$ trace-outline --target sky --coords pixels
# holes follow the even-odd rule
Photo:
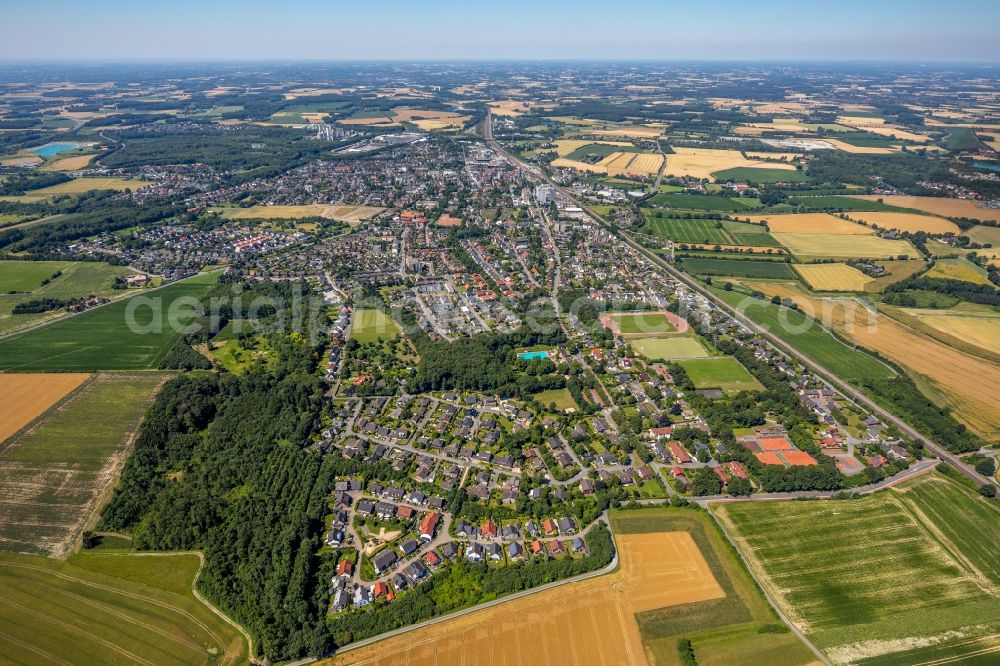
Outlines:
[[[506,60],[510,59],[653,60],[888,60],[1000,62],[1000,0],[832,0],[685,0],[496,0],[488,3],[477,0],[352,0],[266,0],[0,0],[0,60]]]

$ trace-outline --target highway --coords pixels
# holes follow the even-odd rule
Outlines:
[[[862,404],[885,421],[891,423],[908,436],[925,441],[926,449],[942,460],[947,462],[978,485],[990,482],[997,484],[996,479],[988,479],[977,473],[973,467],[961,461],[957,455],[935,443],[908,423],[880,406],[866,395],[778,337],[714,295],[698,281],[642,246],[626,234],[620,233],[605,219],[548,176],[504,150],[493,137],[492,126],[492,114],[488,113],[482,125],[484,138],[493,150],[514,165],[555,187],[563,196],[588,213],[591,217],[618,236],[621,240],[690,289],[705,297],[717,307],[759,335],[774,349],[798,360],[822,379],[829,387]]]

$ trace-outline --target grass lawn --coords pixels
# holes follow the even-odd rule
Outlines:
[[[895,376],[895,372],[869,354],[843,343],[831,333],[799,312],[790,310],[766,301],[751,298],[744,294],[712,288],[713,292],[727,303],[735,307],[748,318],[758,324],[765,327],[779,338],[805,354],[831,372],[844,379],[889,378]]]
[[[642,638],[658,665],[680,666],[676,648],[678,639],[687,638],[692,641],[699,664],[780,664],[790,666],[805,665],[817,658],[780,620],[757,588],[736,554],[707,513],[690,509],[647,508],[638,510],[614,510],[609,514],[614,534],[625,534],[670,531],[684,531],[690,534],[726,596],[722,598],[643,612],[635,615]]]
[[[535,394],[532,396],[546,407],[554,403],[556,409],[562,411],[573,410],[577,410],[578,406],[567,388],[543,391]]]
[[[63,554],[83,529],[99,493],[105,490],[108,482],[105,476],[110,458],[121,453],[125,439],[142,416],[142,406],[164,379],[161,373],[146,373],[140,376],[102,375],[58,409],[47,416],[30,432],[11,442],[0,454],[0,496],[7,498],[0,523],[0,548],[13,551],[43,554]]]
[[[875,663],[893,663],[891,652],[908,653],[909,663],[922,662],[921,642],[953,641],[948,653],[962,655],[977,648],[956,644],[990,635],[995,644],[1000,628],[995,545],[1000,539],[1000,506],[940,474],[929,473],[888,490],[853,501],[765,502],[728,503],[713,509],[765,585],[790,617],[837,663],[857,663],[870,658]]]
[[[356,340],[360,343],[373,342],[379,340],[393,340],[399,336],[399,329],[391,317],[381,310],[372,308],[355,310],[351,331],[351,338]]]
[[[643,338],[628,340],[634,350],[651,360],[677,360],[709,357],[709,353],[697,338],[686,337],[669,337]]]
[[[685,370],[697,389],[718,388],[728,391],[755,390],[764,389],[757,381],[734,357],[723,357],[680,360],[680,364]]]
[[[682,260],[679,265],[687,272],[698,275],[782,279],[796,279],[796,275],[788,263],[776,261],[731,260],[696,257],[689,257]]]
[[[218,273],[196,276],[151,292],[138,293],[131,297],[60,320],[42,327],[0,340],[0,369],[25,371],[44,370],[72,370],[77,371],[155,368],[181,334],[169,325],[169,307],[182,298],[198,299],[209,291],[218,278]],[[134,307],[134,322],[139,328],[132,331],[128,322],[129,303],[139,296],[148,299],[141,307]],[[190,323],[191,317],[179,316],[178,321],[182,326]],[[179,315],[190,314],[190,309],[182,308]],[[162,325],[156,326],[157,314],[161,316]]]
[[[105,663],[212,664],[229,660],[233,663],[247,660],[247,646],[241,634],[193,596],[190,585],[198,568],[198,556],[180,554],[160,556],[124,554],[118,555],[82,553],[67,562],[32,556],[0,554],[0,586],[5,590],[0,605],[0,650],[11,663]]]

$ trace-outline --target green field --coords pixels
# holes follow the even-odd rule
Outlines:
[[[743,211],[760,207],[759,201],[755,200],[696,194],[670,193],[658,193],[646,202],[655,207],[694,210],[707,210],[725,212]]]
[[[712,288],[713,292],[724,301],[737,309],[753,322],[764,327],[775,335],[831,372],[844,379],[889,378],[895,376],[895,372],[871,355],[843,343],[828,331],[799,312],[790,310],[766,301],[751,298],[744,294]]]
[[[24,261],[0,261],[0,294],[8,294],[12,292],[29,292],[39,287],[42,281],[51,277],[58,271],[64,270],[74,262],[58,261],[40,261],[36,262]]]
[[[381,310],[372,308],[355,310],[351,329],[350,337],[360,343],[373,342],[379,340],[393,340],[399,336],[398,327],[390,316]]]
[[[52,298],[65,301],[96,295],[111,298],[125,294],[113,288],[115,278],[135,273],[126,267],[94,262],[42,262],[0,261],[0,333],[9,333],[66,314],[62,308],[50,312],[12,315],[13,307],[19,303],[42,298]],[[41,285],[42,280],[51,278],[60,269],[62,274],[45,285]],[[21,293],[10,294],[10,290]]]
[[[806,210],[832,210],[855,211],[906,211],[904,209],[875,201],[871,201],[844,196],[793,196],[788,199],[786,203],[791,206],[800,207]]]
[[[681,265],[685,271],[696,275],[780,279],[796,280],[796,274],[787,262],[771,261],[734,260],[694,257],[682,259]]]
[[[777,242],[773,239],[764,227],[756,225],[728,220],[694,219],[674,219],[656,216],[659,211],[647,208],[643,212],[646,222],[639,231],[683,243],[695,243],[729,245],[776,246]]]
[[[796,170],[760,168],[737,167],[716,172],[712,174],[718,181],[744,181],[762,184],[781,182],[801,182],[808,179],[804,172]]]
[[[0,554],[0,587],[5,591],[0,599],[0,646],[5,664],[91,664],[106,663],[185,664],[213,664],[246,662],[248,646],[238,631],[192,595],[191,584],[199,568],[199,558],[192,554],[154,555],[84,553],[66,562],[46,558]]]
[[[698,358],[707,358],[709,353],[697,338],[683,336],[685,337],[665,337],[632,339],[628,341],[634,350],[651,360],[676,360]]]
[[[562,411],[571,410],[577,410],[578,406],[570,393],[566,388],[543,391],[535,394],[532,396],[540,403],[546,407],[554,403],[556,409]]]
[[[84,387],[60,409],[49,414],[29,432],[12,440],[0,453],[0,497],[5,497],[4,520],[0,522],[0,549],[38,554],[65,554],[84,528],[99,494],[108,490],[107,466],[110,459],[121,451],[126,437],[137,424],[147,400],[163,380],[163,374],[149,373],[137,376],[121,375],[103,375]]]
[[[622,334],[653,334],[674,332],[676,328],[664,313],[660,312],[648,311],[650,312],[622,313],[615,313],[610,315]]]
[[[755,390],[764,389],[757,381],[734,357],[727,357],[703,358],[681,360],[679,363],[685,370],[697,389],[719,388],[728,391]]]
[[[995,547],[1000,540],[1000,506],[943,475],[931,473],[856,501],[764,502],[736,502],[714,509],[765,586],[787,614],[838,664],[872,658],[872,663],[893,663],[892,653],[909,651],[910,664],[919,661],[921,642],[951,641],[945,654],[954,658],[978,648],[974,642],[990,635],[989,642],[1000,650],[1000,591]]]
[[[675,606],[643,612],[636,615],[642,639],[658,666],[678,666],[677,641],[683,637],[691,640],[700,666],[728,666],[734,664],[754,666],[799,666],[814,662],[816,657],[780,620],[760,592],[733,550],[706,513],[689,509],[646,508],[626,511],[614,510],[609,513],[614,534],[684,531],[691,535],[720,586],[726,594],[724,598]]]
[[[984,269],[961,257],[952,259],[938,259],[929,271],[925,272],[925,277],[931,278],[955,280],[988,286],[992,285]]]
[[[29,370],[72,370],[77,371],[155,368],[181,334],[170,325],[169,308],[174,303],[197,299],[207,293],[218,278],[218,273],[196,276],[151,292],[143,293],[57,321],[37,329],[14,335],[0,341],[0,369],[24,371]],[[128,323],[129,303],[137,298],[150,299],[136,302],[146,304],[134,310],[134,322],[139,328],[133,332]],[[191,322],[190,316],[178,316],[178,321],[182,326]],[[144,331],[156,328],[156,314],[162,319],[158,330]],[[192,311],[185,307],[177,314],[186,315]]]
[[[970,241],[984,245],[991,245],[994,251],[1000,247],[1000,227],[981,225],[977,225],[967,232]]]
[[[616,152],[640,153],[644,150],[631,146],[619,146],[594,143],[586,145],[580,147],[566,155],[566,159],[581,161],[585,158],[593,156],[603,158]]]

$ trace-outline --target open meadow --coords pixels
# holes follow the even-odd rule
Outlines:
[[[961,281],[976,284],[989,286],[993,285],[988,278],[985,270],[964,258],[954,258],[952,259],[938,259],[925,275],[926,277]]]
[[[949,646],[948,654],[958,661],[964,653],[980,649],[976,642],[984,637],[1000,652],[1000,574],[993,546],[1000,540],[1000,508],[957,482],[937,473],[930,473],[876,494],[852,501],[835,500],[725,503],[712,508],[760,580],[785,613],[837,664],[854,663],[908,651],[916,664],[922,647]]]
[[[681,337],[658,337],[630,339],[629,343],[636,352],[651,360],[667,360],[671,361],[698,358],[708,358],[710,354],[699,340],[693,337],[683,336]]]
[[[0,341],[0,369],[17,371],[60,370],[82,371],[155,368],[180,336],[180,332],[169,325],[170,309],[173,304],[196,300],[207,293],[218,278],[218,273],[196,276],[153,291],[146,292],[71,316],[30,331],[15,334]],[[178,323],[185,325],[192,321],[189,307],[178,308]],[[145,299],[133,306],[136,331],[129,327],[130,303],[137,298]],[[156,324],[159,317],[161,325]]]
[[[0,402],[4,407],[4,417],[0,424],[0,445],[12,435],[35,419],[82,384],[91,375],[79,373],[56,373],[52,374],[34,373],[0,373]]]
[[[69,563],[41,557],[0,553],[0,586],[5,591],[0,600],[0,649],[6,662],[16,664],[134,663],[150,665],[232,665],[245,662],[248,656],[247,643],[238,631],[192,594],[191,588],[200,566],[197,554],[151,554],[86,552],[73,556]]]
[[[20,303],[46,298],[68,301],[93,295],[109,298],[122,297],[128,292],[114,289],[115,278],[135,273],[128,267],[96,262],[52,262],[0,261],[0,334],[9,333],[67,314],[64,308],[37,313],[13,314],[14,307]]]
[[[355,310],[350,333],[351,338],[360,343],[373,342],[379,340],[393,340],[399,336],[399,329],[392,317],[381,310],[372,308]]]
[[[721,276],[774,279],[795,279],[795,274],[790,264],[783,261],[758,261],[737,259],[733,260],[704,257],[685,257],[682,262],[684,269],[694,274],[705,276]]]
[[[101,375],[19,435],[7,441],[0,453],[0,498],[5,519],[0,525],[0,550],[63,557],[71,550],[104,496],[112,488],[127,455],[131,439],[151,399],[167,376],[152,373],[141,375]]]

